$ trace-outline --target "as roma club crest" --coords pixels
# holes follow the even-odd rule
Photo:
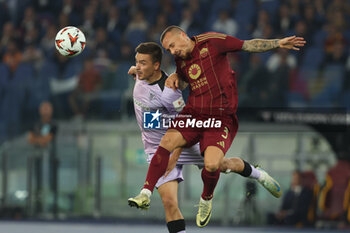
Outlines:
[[[189,69],[188,71],[190,78],[195,79],[196,79],[200,76],[201,72],[201,69],[199,65],[197,64],[192,64]]]
[[[207,57],[209,53],[208,48],[205,47],[200,50],[200,54],[201,58],[203,58]]]

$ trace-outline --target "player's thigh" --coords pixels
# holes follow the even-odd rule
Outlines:
[[[220,128],[211,128],[204,130],[202,137],[200,140],[200,145],[201,153],[205,153],[203,152],[210,146],[218,147],[218,148],[222,150],[224,156],[230,147],[236,135],[238,128],[238,122],[233,119],[227,117],[223,119],[222,118],[222,123]]]
[[[167,182],[158,187],[158,193],[159,193],[163,203],[165,209],[174,208],[178,208],[178,195],[177,197],[178,189],[178,182],[177,180],[174,180]]]
[[[179,147],[182,147],[186,145],[186,141],[182,134],[177,130],[175,129],[168,129],[165,134],[162,138],[160,143],[160,147],[161,146],[170,151],[172,151],[175,149]]]

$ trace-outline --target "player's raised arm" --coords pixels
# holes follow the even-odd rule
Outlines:
[[[188,83],[181,79],[177,73],[172,73],[167,79],[165,83],[165,87],[166,86],[173,89],[174,90],[178,89],[182,90],[186,88],[188,84]]]
[[[136,70],[136,66],[131,66],[129,69],[128,74],[132,76],[133,76],[134,80],[136,79],[136,74],[137,74]]]
[[[278,48],[282,48],[289,49],[298,50],[305,45],[306,41],[302,37],[290,36],[292,37],[288,37],[281,39],[256,39],[248,40],[244,41],[242,48],[243,51],[250,52],[263,52]]]

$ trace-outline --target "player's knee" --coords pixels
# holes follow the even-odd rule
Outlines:
[[[164,208],[165,209],[171,212],[176,210],[178,208],[178,204],[176,200],[176,199],[172,198],[174,197],[168,196],[163,196],[162,199],[163,204]]]
[[[209,172],[214,172],[218,170],[220,166],[219,165],[219,164],[215,162],[211,163],[212,162],[207,162],[205,165],[205,169]]]
[[[160,145],[164,148],[170,150],[173,144],[173,140],[170,136],[166,135],[164,135],[161,140]]]

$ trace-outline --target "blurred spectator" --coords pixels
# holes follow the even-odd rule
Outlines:
[[[16,40],[17,38],[14,26],[12,22],[6,22],[3,27],[2,30],[0,41],[0,58],[1,58],[9,42],[12,41]]]
[[[188,32],[190,30],[195,30],[199,28],[199,24],[198,26],[194,18],[193,13],[190,8],[184,8],[182,12],[182,18],[180,23],[179,26],[180,27],[186,32]]]
[[[327,30],[328,35],[325,41],[324,48],[326,54],[331,54],[334,50],[334,45],[337,44],[346,44],[346,39],[343,34],[341,30],[337,29],[333,24],[328,24],[326,28]]]
[[[132,47],[135,48],[138,44],[147,40],[147,30],[149,25],[148,24],[144,17],[144,15],[142,11],[138,11],[133,17],[132,19],[127,26],[126,31],[125,29],[124,39],[129,42]]]
[[[38,23],[35,10],[33,7],[27,7],[25,10],[23,19],[21,25],[22,30],[24,30],[24,33],[34,28],[36,28],[40,26]]]
[[[314,5],[317,17],[319,18],[321,23],[324,23],[326,13],[325,8],[325,1],[323,0],[316,0],[312,3],[314,3]]]
[[[281,35],[285,34],[293,28],[293,23],[294,23],[290,15],[290,11],[289,6],[285,4],[281,4],[279,8],[279,12],[274,22],[274,30],[275,30],[277,34]]]
[[[109,67],[111,66],[112,62],[109,58],[108,53],[106,49],[99,49],[96,54],[96,56],[94,60],[94,65],[97,70],[100,74],[102,74],[107,71],[108,71]]]
[[[28,135],[28,142],[33,145],[35,146],[42,147],[46,147],[49,143],[53,141],[56,134],[57,128],[56,124],[53,120],[52,118],[53,112],[53,108],[50,102],[45,101],[40,104],[39,110],[40,120],[33,125]]]
[[[214,23],[212,27],[213,30],[215,31],[224,33],[230,35],[235,36],[238,30],[238,26],[237,22],[233,19],[229,17],[229,15],[227,11],[224,10],[219,13],[219,17],[218,18]]]
[[[15,41],[14,42],[13,40],[8,43],[4,56],[3,54],[3,62],[8,65],[9,68],[12,73],[14,72],[21,61],[22,59],[22,53],[19,49]]]
[[[168,0],[163,0],[158,2],[161,4],[160,12],[161,12],[166,15],[167,15],[168,19],[167,22],[168,20],[169,25],[176,24],[176,26],[179,22],[181,18],[181,14],[180,9],[177,9],[176,6],[176,1]]]
[[[315,10],[313,5],[309,4],[304,7],[303,18],[308,28],[311,32],[312,33],[320,29],[321,24],[320,17],[319,19],[315,13]]]
[[[261,57],[257,54],[251,54],[249,63],[250,65],[247,72],[243,74],[239,80],[238,85],[241,95],[241,101],[242,99],[241,106],[244,107],[259,107],[264,106],[268,99],[268,87],[270,83],[269,79],[270,75],[268,71],[262,62]]]
[[[2,28],[4,23],[8,21],[9,21],[9,16],[6,2],[2,1],[1,3],[0,1],[0,28]]]
[[[24,33],[23,43],[24,41],[24,46],[28,45],[29,44],[38,44],[39,42],[39,37],[38,33],[39,33],[37,28],[32,28],[28,30],[27,30],[25,34]]]
[[[93,41],[92,35],[94,35],[95,30],[96,26],[97,26],[95,21],[96,11],[97,10],[94,5],[90,3],[86,8],[85,6],[84,12],[83,23],[80,27],[83,32],[84,30],[84,33],[87,38],[91,38],[91,41]]]
[[[300,171],[294,171],[292,175],[291,185],[289,190],[284,194],[281,209],[276,213],[268,213],[268,223],[274,225],[294,225],[302,223],[303,224],[307,223],[307,215],[308,209],[312,201],[313,194],[312,191],[307,188],[302,186],[302,176]]]
[[[340,228],[344,228],[345,224],[350,224],[350,218],[349,214],[350,208],[349,202],[350,178],[350,161],[345,159],[340,159],[335,165],[328,170],[326,176],[325,185],[320,189],[319,203],[318,203],[320,211],[319,218],[327,222],[333,222],[333,227]],[[338,132],[337,135],[334,135],[334,139],[336,139],[337,149],[341,149],[345,149],[344,153],[347,151],[346,148],[348,144],[347,143],[343,144],[343,143],[348,141],[346,137],[341,137]],[[330,226],[327,223],[322,226]],[[339,146],[343,146],[346,145],[344,148],[340,148]],[[349,155],[345,154],[344,158]]]
[[[73,1],[74,0],[63,0],[63,4],[61,12],[64,14],[68,15],[72,13],[73,11],[74,6]]]
[[[59,30],[65,27],[70,25],[69,15],[64,13],[61,13],[59,16],[58,20]]]
[[[297,20],[300,19],[301,15],[301,11],[302,7],[301,2],[300,0],[292,0],[288,1],[289,3],[290,14],[293,20]]]
[[[119,10],[117,7],[113,6],[109,9],[108,14],[108,18],[106,22],[106,28],[109,33],[114,33],[112,32],[118,31],[120,34],[122,32],[125,26],[121,19]]]
[[[126,33],[137,30],[139,31],[143,31],[145,32],[148,28],[148,24],[144,17],[144,15],[142,11],[138,11],[133,15],[132,19],[127,26],[126,31]]]
[[[42,38],[40,42],[40,46],[45,56],[48,57],[52,58],[55,51],[55,44],[52,42],[55,41],[55,38],[58,31],[55,25],[51,24],[52,25],[49,25],[44,36]]]
[[[93,49],[94,52],[97,53],[101,50],[109,51],[111,53],[115,52],[114,51],[114,46],[109,39],[108,41],[108,35],[106,29],[102,27],[100,27],[96,29],[96,32],[94,36],[95,37]]]
[[[344,43],[341,42],[343,41],[336,41],[333,45],[331,50],[326,53],[326,55],[324,59],[321,64],[321,68],[322,68],[328,65],[338,65],[345,66],[347,58],[347,56]]]
[[[84,116],[87,112],[89,107],[90,99],[89,95],[97,92],[101,87],[101,76],[95,68],[92,60],[93,59],[89,58],[84,61],[84,65],[82,73],[79,76],[78,84],[76,88],[72,93],[69,98],[69,102],[75,116]]]
[[[262,38],[264,28],[269,25],[271,25],[270,18],[270,17],[267,11],[263,10],[261,10],[258,12],[258,16],[256,20],[256,24],[252,33],[252,37],[258,38]]]
[[[149,36],[148,36],[150,41],[158,42],[161,34],[166,27],[168,26],[167,19],[166,15],[162,14],[159,14],[157,17],[156,23],[149,31]]]
[[[286,50],[282,49],[278,49],[274,54],[270,56],[266,63],[266,65],[268,69],[270,72],[274,72],[283,64],[285,64],[291,69],[295,68],[297,65],[297,60],[295,56],[291,54]]]
[[[36,48],[37,47],[33,44],[28,44],[30,45],[27,45],[24,51],[22,58],[22,62],[27,62],[33,64],[36,70],[39,70],[42,64],[43,60],[43,55],[40,49]]]
[[[132,17],[137,14],[140,10],[139,1],[137,0],[128,0],[128,6],[127,8],[129,17]]]

